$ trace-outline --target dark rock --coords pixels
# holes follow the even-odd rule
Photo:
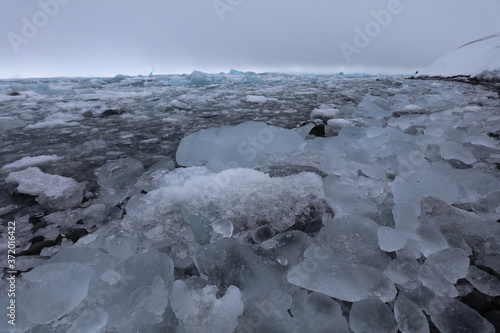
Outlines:
[[[39,255],[42,250],[46,247],[50,247],[56,245],[56,242],[52,240],[43,240],[45,241],[38,242],[31,245],[29,249],[26,250],[19,253],[18,256],[29,255]]]
[[[275,233],[273,229],[265,225],[263,225],[254,230],[252,237],[253,241],[258,244],[273,237]]]
[[[483,314],[491,310],[492,310],[491,304],[487,297],[478,291],[474,290],[474,291],[465,296],[461,299],[461,302],[467,305],[478,312],[478,313]]]
[[[11,96],[19,96],[22,94],[16,91],[12,91],[14,92],[9,92],[8,95]]]
[[[65,235],[65,238],[69,239],[74,243],[75,243],[81,238],[90,233],[84,228],[77,228],[79,229],[74,229],[69,232],[69,233]]]
[[[124,110],[118,109],[107,109],[99,116],[101,117],[105,117],[116,116],[121,114],[125,111]]]
[[[255,170],[262,172],[269,175],[271,177],[283,177],[291,175],[299,174],[303,172],[308,172],[315,173],[323,178],[329,176],[324,172],[316,168],[311,166],[293,165],[284,165],[282,166],[269,166],[256,168]]]
[[[500,140],[500,133],[496,133],[488,132],[487,134],[488,136],[497,140]]]
[[[29,240],[29,242],[31,242],[33,244],[40,242],[45,240],[45,237],[41,235],[37,235],[39,236],[36,236]]]
[[[320,125],[317,125],[310,130],[309,135],[313,135],[319,137],[325,137],[326,133],[325,130],[325,126],[322,124],[318,124]]]
[[[81,115],[86,118],[90,118],[92,115],[93,114],[92,111],[89,111],[91,110],[85,112]]]
[[[484,316],[489,322],[493,324],[495,328],[495,332],[500,332],[500,310],[492,310],[494,311],[490,311],[484,314]]]
[[[413,125],[404,130],[404,133],[411,135],[423,135],[426,128],[425,126],[419,125]]]

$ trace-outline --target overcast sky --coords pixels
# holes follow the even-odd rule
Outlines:
[[[341,71],[350,72],[365,71],[369,72],[410,73],[429,64],[441,56],[470,41],[500,32],[500,0],[199,0],[0,0],[0,78],[63,76],[103,76],[148,74],[152,69],[156,74],[175,73],[189,73],[195,69],[210,72],[225,72],[233,68],[242,70],[329,73]]]

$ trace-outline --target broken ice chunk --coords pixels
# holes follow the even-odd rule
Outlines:
[[[457,297],[458,293],[456,289],[452,283],[441,276],[436,268],[432,266],[424,264],[420,266],[418,273],[418,277],[423,285],[432,291],[437,295],[449,297]]]
[[[467,274],[469,267],[469,259],[467,254],[464,250],[456,248],[449,249],[445,249],[430,255],[427,258],[424,265],[429,265],[436,269],[440,276],[444,277],[444,278],[452,283],[456,283],[458,279],[464,278]]]
[[[391,259],[387,254],[380,249],[377,239],[377,231],[379,227],[377,223],[369,218],[355,215],[345,215],[341,216],[337,216],[326,223],[316,237],[319,245],[313,245],[307,251],[306,255],[309,253],[314,254],[317,247],[333,257],[341,258],[345,261],[367,265],[382,270],[386,268]]]
[[[440,297],[431,302],[430,311],[431,319],[440,332],[445,333],[469,332],[482,333],[493,333],[496,331],[491,323],[490,323],[477,312],[465,304],[457,300],[444,297]]]
[[[31,156],[24,157],[16,161],[9,164],[4,165],[1,170],[9,172],[23,169],[29,167],[33,167],[61,160],[63,158],[56,155],[42,155],[38,156],[31,157]]]
[[[79,263],[71,262],[48,264],[37,267],[28,273],[24,273],[23,277],[20,282],[18,295],[19,307],[23,309],[26,313],[28,320],[37,324],[48,324],[73,310],[88,294],[89,283],[94,274],[94,270],[87,266]]]
[[[12,184],[18,184],[17,191],[28,195],[37,196],[37,201],[44,207],[50,210],[63,210],[79,206],[83,198],[83,191],[85,187],[85,183],[77,183],[74,179],[50,174],[43,173],[38,167],[31,167],[21,171],[11,172],[5,182]]]
[[[429,325],[427,319],[421,310],[418,306],[403,295],[399,295],[395,303],[394,310],[395,315],[399,328],[402,333],[429,333]]]
[[[407,237],[399,230],[387,227],[379,227],[377,233],[378,239],[378,243],[381,249],[386,252],[392,252],[397,251],[403,248],[407,241]]]
[[[500,296],[500,282],[495,276],[491,275],[484,271],[474,266],[470,266],[468,274],[466,278],[472,285],[482,293],[493,297]]]
[[[66,333],[75,333],[79,332],[86,333],[98,333],[101,329],[105,327],[108,320],[108,313],[101,308],[94,309],[90,309],[86,310],[77,318],[73,321],[71,326]]]
[[[350,327],[354,333],[363,333],[367,332],[376,333],[397,333],[398,327],[394,315],[389,307],[380,300],[374,299],[367,299],[353,303],[349,316],[349,323]]]
[[[320,260],[313,258],[306,258],[303,262],[291,269],[287,275],[287,279],[290,283],[309,290],[320,292],[335,298],[349,302],[353,302],[369,298],[378,298],[387,303],[396,297],[396,289],[393,283],[379,270],[366,265],[346,262],[331,258],[324,260]]]
[[[139,177],[144,174],[145,171],[141,162],[132,158],[124,158],[119,160],[109,162],[95,170],[98,183],[101,187],[99,191],[99,200],[112,206],[117,204],[132,194],[135,189],[133,186]]]
[[[477,159],[468,148],[458,143],[446,141],[440,145],[440,153],[443,158],[447,160],[458,160],[466,164],[471,164],[476,163]]]
[[[264,165],[268,155],[290,153],[305,142],[300,135],[294,131],[267,125],[263,123],[251,122],[246,122],[236,126],[225,126],[203,130],[189,135],[183,138],[180,143],[176,155],[176,161],[183,166],[205,165],[210,169],[218,171],[236,167],[255,167]]]
[[[228,219],[224,219],[220,218],[212,222],[211,225],[214,231],[219,234],[223,237],[231,237],[233,233],[233,224]]]
[[[385,275],[390,278],[393,283],[401,285],[404,285],[410,282],[413,282],[418,279],[417,275],[419,266],[417,260],[409,258],[401,258],[399,257],[390,262],[388,266],[384,273]]]
[[[394,219],[395,221],[396,229],[406,234],[406,235],[410,235],[414,233],[420,224],[420,222],[413,206],[408,204],[395,204],[392,210]]]
[[[443,250],[449,247],[449,246],[446,240],[439,230],[435,226],[431,225],[420,225],[416,231],[416,239],[419,243],[422,254],[427,257],[433,253]]]
[[[242,315],[244,307],[239,289],[232,285],[228,287],[223,297],[217,299],[218,288],[212,284],[199,289],[195,288],[189,288],[185,282],[181,280],[175,280],[170,297],[172,308],[180,324],[182,332],[200,332],[200,330],[207,332],[232,333],[238,324],[238,317]]]
[[[330,332],[343,333],[347,333],[349,332],[346,319],[343,317],[340,305],[335,301],[329,297],[321,293],[313,292],[305,297],[304,303],[302,304],[303,309],[295,308],[294,317],[299,332],[312,332],[325,333]]]

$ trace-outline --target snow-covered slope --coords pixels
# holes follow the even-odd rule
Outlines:
[[[418,77],[427,76],[445,77],[462,76],[466,76],[485,81],[500,81],[500,33],[493,35],[471,42],[442,57],[425,69],[420,71]]]

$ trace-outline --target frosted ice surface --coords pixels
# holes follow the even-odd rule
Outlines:
[[[71,262],[41,265],[35,268],[31,271],[23,274],[23,278],[19,281],[18,296],[19,307],[25,312],[29,321],[38,324],[48,324],[68,313],[78,306],[87,296],[89,287],[89,283],[94,274],[94,270],[87,266],[79,263]]]
[[[460,189],[456,178],[452,177],[453,169],[439,168],[428,168],[418,169],[412,174],[407,177],[398,175],[392,184],[392,188],[394,196],[394,202],[397,204],[408,204],[413,206],[418,215],[420,212],[420,201],[422,196],[430,195],[438,197],[451,204],[457,201],[460,195]]]
[[[243,312],[244,307],[239,289],[234,286],[229,286],[222,297],[217,298],[218,288],[212,284],[199,289],[189,288],[183,280],[177,280],[174,283],[170,297],[172,308],[176,316],[180,323],[180,332],[200,332],[200,330],[208,332],[232,333],[238,324],[238,318]]]
[[[348,333],[349,331],[346,319],[343,317],[340,305],[335,301],[329,297],[321,293],[313,292],[305,297],[302,309],[296,309],[294,315],[294,319],[297,325],[298,332],[312,332],[325,333],[329,332],[342,333]]]
[[[380,300],[372,299],[367,299],[353,303],[349,316],[349,323],[350,327],[354,333],[363,333],[367,332],[376,333],[395,333],[399,330],[393,313],[389,307]]]
[[[98,333],[101,329],[105,327],[108,320],[108,313],[101,308],[98,308],[94,310],[88,310],[84,312],[77,318],[73,321],[67,333]]]
[[[469,258],[467,254],[464,250],[456,248],[449,249],[445,249],[434,253],[428,256],[426,260],[424,265],[429,265],[436,269],[439,275],[443,277],[452,283],[456,283],[458,279],[464,278],[467,275],[469,267]]]
[[[378,208],[375,202],[369,197],[367,193],[358,187],[346,183],[338,180],[334,176],[330,176],[323,179],[326,197],[329,199],[331,205],[339,208],[344,213],[360,215],[377,212]]]
[[[288,282],[309,290],[323,293],[334,298],[350,302],[371,298],[378,298],[387,303],[396,297],[396,289],[393,283],[379,270],[366,265],[341,261],[337,259],[324,259],[306,258],[304,261],[290,270],[287,276]]]
[[[379,245],[382,251],[389,252],[397,251],[404,247],[407,241],[407,237],[399,230],[387,227],[379,227],[377,232],[378,240]]]
[[[396,229],[408,235],[412,235],[420,225],[420,222],[413,206],[408,204],[395,204],[392,210],[393,215]]]
[[[327,120],[333,118],[338,115],[339,111],[338,109],[334,108],[321,107],[313,110],[310,115],[310,119],[318,119]]]
[[[245,97],[245,101],[248,103],[265,104],[263,103],[271,102],[275,102],[279,101],[275,98],[270,98],[263,96],[251,95],[249,95]]]
[[[390,262],[387,268],[383,273],[394,283],[400,285],[404,285],[410,282],[415,282],[418,278],[418,273],[419,265],[416,259],[408,258],[402,258],[398,257]]]
[[[9,172],[18,170],[23,169],[29,167],[39,166],[45,164],[55,162],[60,160],[63,158],[56,155],[41,155],[39,156],[32,156],[24,157],[18,160],[8,164],[4,165],[1,170]]]
[[[448,248],[449,246],[445,238],[439,230],[438,228],[432,225],[422,225],[417,228],[416,233],[416,239],[419,243],[422,254],[427,257],[434,253]]]
[[[403,295],[399,295],[397,299],[394,306],[394,311],[397,322],[399,328],[402,333],[430,333],[429,325],[425,316],[419,307],[414,303]]]
[[[211,225],[214,231],[219,234],[223,237],[231,237],[233,233],[234,228],[232,223],[230,220],[226,219],[217,219],[211,223]]]
[[[317,235],[316,239],[322,250],[330,256],[340,258],[348,262],[365,264],[381,270],[385,269],[390,261],[390,257],[380,249],[377,238],[378,224],[369,218],[355,215],[345,215],[343,216],[337,216],[333,219],[325,223],[325,225]],[[308,249],[308,253],[315,253],[317,245]]]
[[[211,75],[195,70],[188,77],[192,85],[209,85],[214,83],[214,79]]]
[[[183,110],[188,110],[192,108],[187,104],[175,99],[174,99],[167,105],[171,108],[173,108]]]
[[[441,156],[445,159],[453,159],[458,160],[466,164],[471,164],[476,163],[477,159],[469,149],[462,145],[458,144],[454,142],[445,142],[440,145],[440,152]]]
[[[382,117],[391,116],[393,112],[392,110],[388,109],[386,104],[384,104],[384,101],[377,97],[368,95],[363,98],[363,99],[358,105],[356,110],[354,113],[355,115],[368,118],[377,118]]]
[[[494,276],[474,266],[470,266],[468,274],[466,278],[473,286],[481,292],[487,295],[495,297],[496,296],[500,296],[500,281]]]
[[[145,171],[141,162],[135,159],[129,157],[109,162],[95,170],[98,184],[102,187],[99,190],[99,200],[112,206],[113,206],[125,199],[135,190],[134,184]]]
[[[110,289],[115,291],[103,307],[109,316],[108,326],[113,326],[122,331],[132,325],[151,325],[163,321],[163,315],[168,304],[168,298],[173,284],[174,276],[174,268],[172,260],[169,256],[154,249],[151,249],[146,252],[133,255],[115,266],[115,274],[118,279],[113,287],[106,287],[106,289]],[[123,313],[125,308],[128,315],[124,318]]]
[[[179,164],[184,166],[205,165],[209,168],[216,171],[237,167],[255,167],[265,165],[269,154],[286,154],[295,150],[305,142],[300,135],[294,131],[254,122],[246,122],[236,126],[225,126],[203,130],[184,137],[181,141],[176,154],[176,159]]]
[[[419,267],[418,276],[422,284],[426,287],[432,291],[437,295],[449,297],[457,297],[458,293],[454,285],[448,280],[441,276],[440,272],[433,266],[423,264]]]
[[[225,238],[218,241],[198,248],[195,254],[194,259],[196,265],[201,273],[206,275],[214,281],[223,286],[233,285],[239,288],[245,300],[250,299],[264,299],[269,297],[271,291],[278,288],[282,274],[281,272],[282,268],[277,262],[273,262],[268,258],[255,253],[251,246],[245,244],[241,244],[232,239]]]
[[[34,196],[37,196],[37,201],[43,206],[51,210],[62,210],[79,206],[83,198],[83,191],[85,187],[85,183],[77,183],[74,179],[60,176],[43,173],[38,167],[30,167],[21,171],[11,172],[6,179],[6,183],[18,184],[17,188],[18,192]]]
[[[481,333],[493,333],[496,331],[491,323],[490,323],[477,312],[463,303],[457,300],[444,297],[439,297],[431,303],[430,310],[431,319],[440,332],[445,333],[466,333],[470,332]]]

